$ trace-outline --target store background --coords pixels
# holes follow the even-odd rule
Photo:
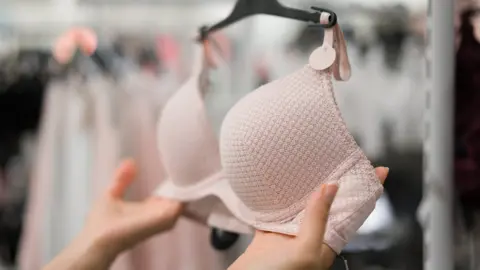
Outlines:
[[[2,181],[0,207],[0,260],[6,269],[18,269],[17,243],[25,221],[20,213],[27,213],[26,208],[37,144],[38,124],[44,89],[57,68],[50,59],[50,50],[53,42],[63,32],[73,26],[88,26],[95,30],[100,40],[100,50],[114,61],[122,61],[131,73],[147,74],[154,79],[150,91],[159,91],[169,96],[188,76],[191,66],[193,42],[192,37],[200,26],[216,22],[228,15],[235,1],[229,0],[206,1],[196,0],[76,0],[2,0],[0,15],[0,100],[10,104],[9,111],[3,107],[0,147],[2,162]],[[417,212],[422,196],[422,157],[423,115],[426,85],[425,72],[425,36],[427,0],[390,0],[292,1],[283,0],[284,5],[306,9],[313,5],[332,9],[336,12],[347,39],[350,60],[352,65],[351,81],[335,83],[337,99],[350,130],[371,160],[376,164],[390,167],[391,173],[386,184],[386,193],[379,202],[375,211],[345,251],[350,263],[350,269],[423,269],[423,248],[421,228],[417,220]],[[223,114],[234,102],[259,85],[287,74],[305,64],[310,52],[321,43],[322,33],[296,21],[265,16],[256,16],[242,21],[222,31],[223,43],[228,52],[228,67],[212,74],[216,89],[222,89],[207,100],[209,114],[217,129]],[[238,256],[248,243],[249,237],[243,237],[232,249],[225,252],[211,252],[202,260],[222,260],[214,264],[198,262],[198,269],[210,265],[224,268]],[[12,83],[38,77],[38,94],[28,96],[29,86],[12,87]],[[472,265],[472,248],[465,248],[465,252],[458,255],[460,264]],[[67,233],[63,240],[50,245],[50,254],[44,255],[44,261],[54,255],[69,238]],[[185,233],[183,242],[194,241],[195,233]],[[189,248],[188,256],[202,256],[193,248]],[[81,225],[72,221],[70,232],[74,232]],[[80,181],[77,175],[63,181]],[[134,150],[122,149],[124,157]],[[75,207],[86,208],[89,204],[86,196],[84,205]],[[459,246],[471,245],[460,239]],[[21,93],[11,98],[12,90]],[[138,255],[133,264],[143,260]],[[56,211],[54,202],[49,211]],[[182,252],[181,244],[175,252]]]

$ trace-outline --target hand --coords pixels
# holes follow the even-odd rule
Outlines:
[[[336,256],[335,252],[323,242],[329,211],[335,196],[338,189],[337,185],[322,185],[319,191],[315,192],[312,196],[306,208],[305,218],[301,225],[300,231],[296,237],[289,236],[270,232],[257,231],[254,239],[246,251],[229,269],[232,270],[257,270],[325,270],[330,268]],[[388,168],[380,167],[375,169],[377,175],[383,184],[388,174]]]
[[[104,196],[97,202],[89,216],[85,228],[81,235],[82,238],[89,239],[93,241],[97,241],[116,253],[119,253],[156,234],[171,229],[176,222],[182,211],[182,204],[176,201],[155,197],[151,197],[141,202],[129,202],[122,200],[125,194],[127,189],[134,180],[137,172],[136,167],[133,161],[124,161],[117,170],[114,182]]]
[[[149,198],[141,202],[127,202],[122,199],[129,185],[134,181],[136,174],[136,167],[133,161],[128,160],[123,162],[118,169],[112,185],[93,207],[83,230],[70,246],[44,269],[106,269],[121,252],[154,235],[173,228],[184,207],[180,202],[154,197]]]

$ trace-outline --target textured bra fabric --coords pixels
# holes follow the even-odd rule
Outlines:
[[[312,54],[309,64],[294,73],[265,85],[246,96],[231,109],[223,122],[220,139],[220,150],[224,176],[232,190],[232,195],[237,201],[227,200],[227,205],[241,219],[259,230],[295,235],[303,218],[304,208],[311,193],[325,183],[335,183],[340,187],[330,213],[324,242],[339,253],[374,209],[376,201],[383,192],[383,188],[375,173],[374,169],[347,129],[335,100],[332,83],[332,75],[338,80],[347,80],[351,74],[346,51],[346,46],[338,24],[333,29],[327,30],[324,44]],[[334,56],[328,51],[335,44]]]

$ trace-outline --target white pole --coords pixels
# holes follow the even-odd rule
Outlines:
[[[427,52],[427,75],[430,82],[427,92],[425,117],[424,162],[424,195],[420,213],[424,230],[424,270],[454,270],[453,241],[453,147],[454,69],[455,61],[453,12],[454,8],[453,0],[429,0]]]

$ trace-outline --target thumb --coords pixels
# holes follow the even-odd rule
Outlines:
[[[310,249],[321,249],[322,247],[326,226],[330,209],[336,194],[338,190],[338,186],[333,184],[323,184],[320,189],[320,190],[313,193],[309,202],[306,208],[305,217],[301,226],[298,238]]]

